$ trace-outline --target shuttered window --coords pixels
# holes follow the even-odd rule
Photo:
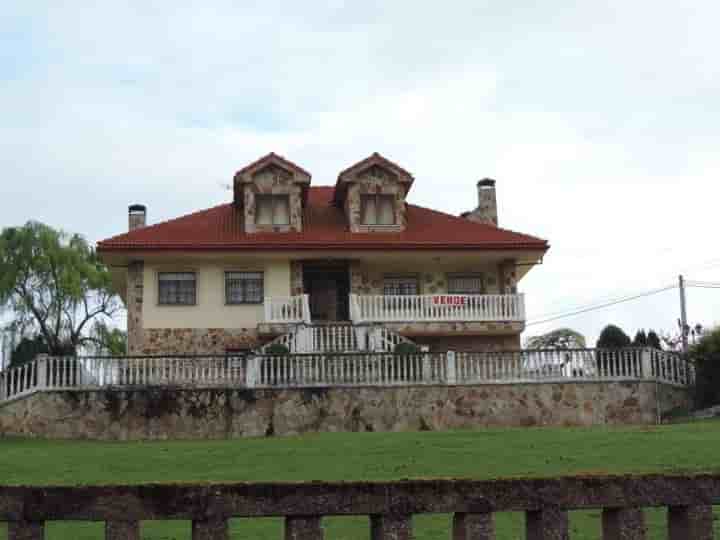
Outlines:
[[[196,305],[196,274],[193,272],[160,272],[158,275],[158,303],[162,305]]]
[[[472,273],[468,274],[452,274],[448,276],[448,292],[451,294],[466,294],[470,295],[475,294],[483,294],[484,292],[483,276],[479,273]]]
[[[362,223],[368,225],[391,225],[395,224],[394,195],[373,194],[371,195],[361,195],[361,202]]]
[[[264,292],[263,272],[225,272],[225,280],[226,304],[258,304],[263,302]]]
[[[255,199],[256,205],[256,223],[260,225],[288,225],[290,221],[289,218],[289,196],[285,195],[256,195]]]

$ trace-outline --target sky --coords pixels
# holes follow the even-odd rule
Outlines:
[[[10,0],[0,14],[0,228],[35,219],[96,241],[127,230],[127,204],[146,203],[151,223],[229,201],[233,172],[270,150],[285,156],[312,172],[314,185],[332,184],[340,170],[377,151],[411,171],[416,179],[408,201],[455,214],[476,207],[475,181],[486,176],[497,180],[500,226],[548,238],[552,249],[521,283],[531,321],[593,303],[671,284],[681,272],[693,280],[720,281],[720,250],[714,221],[720,196],[720,42],[717,31],[720,3],[711,1],[577,1],[321,2],[42,2]],[[632,335],[639,327],[673,331],[679,314],[678,290],[576,316],[528,326],[526,337],[564,326],[581,331],[592,345],[604,325],[613,322]],[[720,288],[688,290],[689,323],[720,323]]]

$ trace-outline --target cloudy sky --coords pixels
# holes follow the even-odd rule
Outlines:
[[[624,0],[601,2],[554,1],[346,2],[181,2],[41,2],[10,0],[0,14],[0,227],[36,219],[97,240],[125,230],[128,203],[147,203],[152,223],[229,200],[228,185],[236,168],[273,149],[312,171],[314,184],[332,184],[339,170],[376,150],[407,167],[417,179],[409,200],[455,214],[476,206],[475,183],[481,177],[497,178],[501,225],[550,239],[552,247],[544,262],[522,282],[531,319],[671,283],[681,271],[691,279],[720,281],[717,212],[720,196],[720,41],[717,28],[720,4],[712,1]],[[629,334],[641,326],[672,330],[679,313],[677,289],[589,314],[529,327],[528,335],[561,326],[573,326],[593,340],[607,321],[621,324]],[[720,289],[689,290],[690,322],[720,323]]]

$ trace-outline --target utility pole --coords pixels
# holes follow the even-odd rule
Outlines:
[[[686,306],[686,301],[685,284],[683,275],[679,275],[680,308],[681,312],[681,321],[682,351],[685,355],[688,351],[688,330]]]

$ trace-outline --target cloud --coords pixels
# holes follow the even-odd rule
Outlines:
[[[0,148],[2,226],[36,219],[99,239],[126,229],[126,204],[147,203],[152,222],[229,200],[224,188],[237,168],[270,150],[281,152],[310,170],[315,184],[332,184],[339,170],[377,150],[415,172],[412,202],[456,213],[475,206],[475,180],[487,176],[498,179],[501,225],[548,238],[553,246],[544,263],[523,280],[531,316],[662,285],[684,269],[718,257],[712,224],[717,198],[720,61],[714,53],[719,7],[714,3],[607,2],[593,4],[559,1],[538,5],[516,2],[487,4],[465,1],[448,4],[390,2],[290,4],[272,1],[248,6],[232,2],[190,5],[166,2],[101,4],[20,2],[0,14]],[[648,300],[557,322],[579,328],[592,340],[606,322],[618,322],[631,333],[640,326],[673,327],[678,308],[671,292]],[[715,322],[719,297],[694,290],[689,303],[692,320]],[[718,280],[717,266],[696,270],[692,278]]]

